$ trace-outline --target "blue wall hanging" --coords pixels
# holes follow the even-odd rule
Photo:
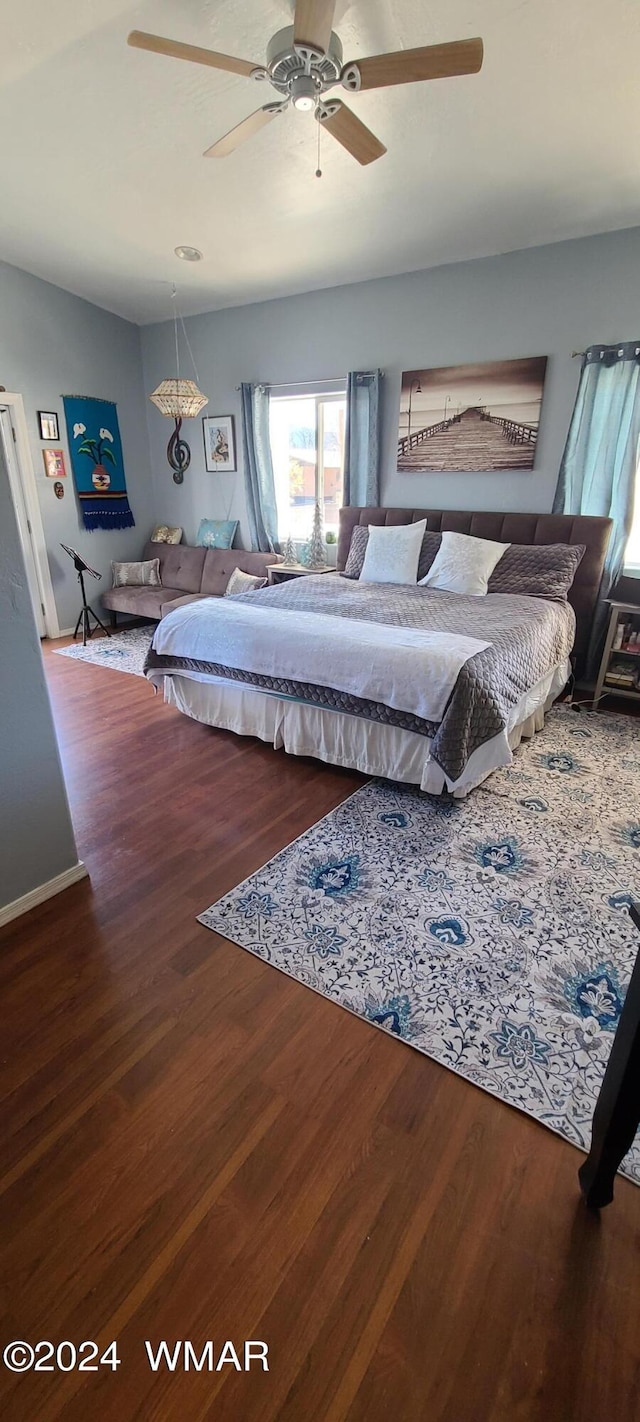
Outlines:
[[[115,529],[134,526],[135,521],[128,501],[122,449],[116,407],[113,402],[89,397],[63,396],[63,400],[72,470],[85,528],[90,531],[98,528]]]

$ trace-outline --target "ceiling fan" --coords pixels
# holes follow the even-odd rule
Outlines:
[[[326,96],[329,90],[339,84],[350,93],[420,81],[477,73],[483,62],[483,41],[477,38],[377,55],[344,64],[341,41],[332,29],[337,0],[296,0],[294,25],[278,31],[268,44],[266,66],[200,47],[135,30],[128,35],[129,46],[235,73],[261,82],[268,81],[282,97],[255,111],[206,150],[205,157],[225,157],[285,111],[291,102],[298,110],[314,111],[317,121],[363,166],[381,157],[387,150],[369,128],[338,98]]]

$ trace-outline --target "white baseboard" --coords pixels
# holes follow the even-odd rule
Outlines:
[[[82,879],[88,876],[88,871],[82,861],[78,863],[49,881],[37,887],[18,899],[0,908],[0,928],[18,917]]]

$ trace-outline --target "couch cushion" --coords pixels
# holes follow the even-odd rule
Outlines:
[[[199,592],[194,594],[188,594],[177,597],[170,601],[164,602],[162,608],[162,618],[170,612],[179,607],[188,605],[205,599],[207,595]]]
[[[265,577],[268,565],[283,561],[279,555],[233,549],[228,550],[217,549],[197,550],[205,552],[204,566],[200,591],[205,595],[223,596],[230,577],[235,568],[254,576]]]
[[[163,586],[178,590],[177,594],[199,592],[206,550],[185,545],[170,545],[153,543],[145,546],[144,558],[158,558],[160,565],[160,574]]]
[[[104,593],[101,600],[104,607],[114,611],[160,620],[164,604],[172,601],[180,596],[180,589],[160,587],[120,587],[110,589]]]

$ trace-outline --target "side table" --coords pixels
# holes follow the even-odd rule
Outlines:
[[[630,645],[630,637],[640,636],[640,606],[610,599],[610,616],[593,702],[595,708],[602,696],[619,696],[640,701],[640,642]]]
[[[295,564],[287,565],[281,563],[267,566],[268,582],[270,586],[296,578],[306,576],[315,576],[321,574],[335,572],[336,568],[329,566],[314,569],[301,564]]]

